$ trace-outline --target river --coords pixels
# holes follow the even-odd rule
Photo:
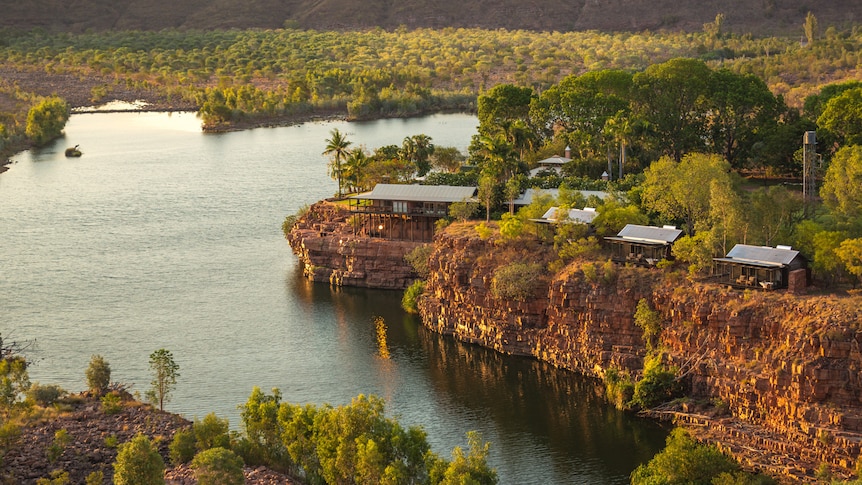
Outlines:
[[[498,471],[501,484],[627,484],[630,471],[662,448],[666,430],[655,423],[616,411],[601,399],[601,384],[529,359],[505,356],[428,332],[399,308],[400,293],[336,288],[305,281],[279,227],[285,216],[336,191],[322,152],[331,129],[338,128],[357,146],[400,145],[405,136],[427,134],[436,145],[466,149],[477,124],[475,116],[456,114],[356,123],[333,121],[205,135],[193,113],[114,113],[72,115],[63,138],[44,148],[15,155],[10,170],[0,176],[0,306],[3,338],[36,343],[29,351],[31,380],[77,392],[86,388],[84,373],[92,354],[101,354],[111,365],[113,379],[142,394],[149,388],[148,355],[159,347],[170,350],[181,369],[178,384],[166,409],[192,419],[213,412],[239,427],[238,405],[244,403],[254,385],[266,390],[278,387],[288,402],[342,405],[358,394],[375,394],[387,399],[387,412],[405,424],[423,426],[435,451],[447,458],[453,446],[466,446],[465,431],[476,430],[492,443],[489,461]],[[373,321],[377,315],[385,318],[390,359],[381,359]],[[80,144],[82,158],[65,158],[64,148]]]

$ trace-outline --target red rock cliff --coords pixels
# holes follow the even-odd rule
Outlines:
[[[691,281],[684,275],[656,269],[631,268],[597,263],[573,264],[551,277],[535,282],[534,297],[522,302],[495,299],[490,289],[494,269],[515,260],[531,260],[545,264],[553,258],[547,247],[511,247],[475,237],[468,231],[449,230],[437,237],[430,263],[431,271],[419,309],[426,325],[433,330],[508,353],[533,356],[564,368],[599,377],[610,367],[640,371],[645,353],[641,330],[633,320],[637,302],[643,297],[663,315],[661,342],[670,364],[678,366],[690,384],[692,401],[711,402],[728,411],[724,414],[696,412],[691,405],[682,405],[674,412],[679,422],[690,425],[701,438],[718,444],[750,466],[793,481],[814,477],[814,469],[825,463],[837,474],[847,476],[859,454],[862,437],[862,365],[859,297],[796,296],[781,292],[744,292]]]
[[[313,281],[326,282],[336,286],[350,286],[387,289],[406,289],[417,277],[413,269],[404,259],[404,255],[423,243],[354,236],[350,221],[350,212],[340,205],[324,202],[320,202],[313,205],[296,223],[287,236],[288,242],[303,264],[304,274]]]

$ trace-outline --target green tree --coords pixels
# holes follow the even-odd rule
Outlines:
[[[643,330],[643,338],[649,353],[657,349],[662,327],[661,316],[658,311],[652,309],[646,299],[641,298],[638,302],[634,316],[634,323]]]
[[[484,174],[479,178],[478,196],[485,208],[486,217],[485,221],[489,223],[491,209],[496,200],[497,188],[496,178],[489,174]]]
[[[862,217],[862,145],[843,147],[835,154],[826,172],[820,194],[825,205],[837,216],[845,221],[854,221]]]
[[[213,413],[209,413],[201,420],[196,419],[193,425],[193,432],[198,451],[202,451],[214,448],[221,447],[226,448],[230,446],[229,427],[229,423],[227,419],[220,419]]]
[[[165,464],[157,449],[146,435],[138,434],[130,441],[120,446],[118,452],[116,460],[113,465],[114,469],[114,477],[113,484],[118,485],[157,485],[165,483],[164,476]]]
[[[646,464],[640,465],[631,475],[631,485],[710,485],[712,479],[726,472],[734,472],[739,469],[739,465],[726,455],[720,452],[715,446],[698,444],[683,428],[675,428],[668,437],[665,449],[654,457]]]
[[[649,124],[655,135],[654,139],[661,143],[660,151],[679,162],[686,153],[702,151],[706,148],[704,141],[708,132],[706,121],[708,109],[707,101],[712,73],[703,61],[693,59],[675,58],[660,64],[654,64],[634,76],[634,111],[637,117],[642,119]]]
[[[193,431],[189,429],[184,429],[176,432],[169,446],[169,456],[172,464],[176,466],[190,462],[194,457],[196,453],[196,448],[195,437]]]
[[[191,466],[195,477],[200,485],[241,485],[245,483],[245,479],[243,471],[243,460],[232,451],[222,447],[216,447],[208,449],[197,454],[192,461]]]
[[[706,129],[709,134],[714,152],[720,154],[735,168],[741,168],[755,142],[759,139],[758,135],[770,124],[776,123],[779,110],[779,103],[764,81],[752,74],[738,74],[727,69],[720,69],[710,74],[707,104]]]
[[[33,140],[36,145],[43,145],[61,134],[64,127],[70,116],[70,108],[67,102],[59,97],[53,96],[42,100],[28,111],[25,134]]]
[[[430,158],[433,154],[435,150],[431,137],[423,134],[419,134],[411,137],[407,137],[403,140],[401,152],[402,157],[413,164],[417,176],[423,177],[427,174],[431,167]]]
[[[579,76],[573,75],[566,77],[556,85],[544,91],[531,107],[531,117],[535,126],[543,127],[547,137],[552,135],[551,129],[557,129],[564,135],[574,151],[582,158],[592,158],[605,155],[608,141],[614,139],[605,132],[607,120],[615,117],[624,118],[629,117],[631,91],[633,79],[631,74],[620,70],[602,70],[588,72]]]
[[[776,185],[768,188],[760,188],[748,194],[744,219],[747,232],[747,242],[749,243],[771,246],[778,242],[788,240],[794,222],[801,216],[802,202],[800,197],[783,186]]]
[[[817,120],[818,126],[826,129],[838,136],[839,141],[847,145],[862,145],[862,86],[853,89],[849,89],[828,100],[822,113]]]
[[[809,11],[806,16],[803,26],[804,33],[809,46],[815,42],[818,34],[818,23],[816,18],[813,13]]]
[[[492,136],[507,132],[510,125],[517,120],[529,121],[530,102],[533,97],[533,90],[528,87],[521,87],[510,84],[498,84],[478,97],[477,101],[479,125],[478,130],[480,134]]]
[[[367,189],[365,173],[366,167],[370,164],[371,160],[366,153],[364,149],[360,147],[356,147],[348,153],[347,157],[344,161],[344,166],[342,178],[349,190],[354,191],[359,191]]]
[[[488,466],[487,458],[491,443],[483,442],[480,434],[474,431],[467,433],[469,450],[466,454],[463,449],[459,447],[454,448],[452,454],[452,460],[446,469],[441,481],[440,485],[493,485],[497,483],[497,476],[496,471]]]
[[[431,165],[438,170],[444,171],[450,173],[454,173],[458,171],[465,159],[464,155],[455,147],[436,147],[431,157]]]
[[[176,381],[179,376],[179,365],[175,363],[172,353],[165,349],[158,349],[151,354],[149,358],[149,364],[150,368],[153,373],[153,379],[151,382],[151,389],[147,391],[146,395],[149,401],[154,404],[158,404],[160,410],[164,410],[164,403],[170,400],[170,396],[176,385]]]
[[[3,340],[0,339],[0,371],[0,410],[7,412],[17,403],[20,397],[30,386],[27,360],[22,355],[16,355],[14,351],[11,347],[4,347]]]
[[[679,163],[668,157],[663,157],[650,165],[645,172],[645,179],[643,186],[642,199],[644,206],[659,213],[671,220],[682,220],[688,234],[693,234],[695,229],[709,223],[711,192],[714,180],[722,187],[731,187],[729,164],[719,155],[695,154],[685,155]]]
[[[330,169],[330,176],[337,181],[338,187],[338,197],[342,198],[342,163],[348,155],[348,149],[352,143],[335,127],[330,133],[330,138],[326,140],[326,147],[322,154],[331,156]]]
[[[835,253],[844,265],[847,272],[855,278],[854,287],[856,283],[862,279],[862,238],[856,238],[842,241],[839,247],[835,249]]]
[[[89,365],[86,371],[86,376],[88,387],[91,393],[99,396],[105,393],[110,383],[111,371],[109,363],[100,355],[92,355]]]

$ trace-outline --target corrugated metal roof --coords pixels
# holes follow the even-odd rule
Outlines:
[[[386,200],[420,202],[457,202],[472,198],[476,191],[476,187],[450,186],[424,185],[384,184],[377,184],[371,192],[356,195],[351,198],[367,200]]]
[[[591,223],[597,214],[595,210],[570,209],[568,212],[568,221],[574,222]],[[550,222],[558,222],[559,208],[555,206],[549,209],[542,217],[541,219]]]
[[[788,265],[799,255],[799,251],[788,249],[736,244],[728,253],[725,259],[729,259],[735,261],[784,265]]]
[[[628,240],[638,240],[648,242],[671,243],[681,236],[683,230],[648,226],[636,225],[632,224],[628,224],[616,235],[620,238]]]

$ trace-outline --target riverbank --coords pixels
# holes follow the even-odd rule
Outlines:
[[[662,317],[661,345],[667,365],[676,367],[689,389],[687,399],[650,411],[650,415],[686,426],[703,441],[715,444],[735,456],[747,468],[768,473],[788,483],[811,482],[824,466],[835,478],[851,476],[862,447],[862,378],[862,333],[857,327],[862,318],[862,300],[859,296],[795,295],[784,292],[743,292],[689,279],[683,270],[663,270],[614,266],[608,269],[594,262],[573,263],[557,273],[535,280],[531,298],[520,301],[495,298],[490,287],[496,269],[513,261],[535,262],[545,267],[552,256],[547,247],[520,240],[514,245],[480,237],[471,228],[455,224],[435,237],[424,292],[419,304],[423,325],[431,330],[505,353],[528,356],[589,376],[601,378],[611,368],[638,377],[647,353],[642,329],[633,320],[638,301],[645,299]],[[317,247],[339,248],[336,242],[347,236],[347,226],[328,223],[346,216],[329,204],[315,204],[294,228],[311,223],[326,229],[313,235]],[[337,249],[320,252],[312,262],[296,249],[306,242],[306,234],[297,229],[288,238],[304,264],[314,266],[316,274],[337,274],[349,265],[362,265],[362,255]],[[336,278],[327,280],[335,286],[350,283]]]

